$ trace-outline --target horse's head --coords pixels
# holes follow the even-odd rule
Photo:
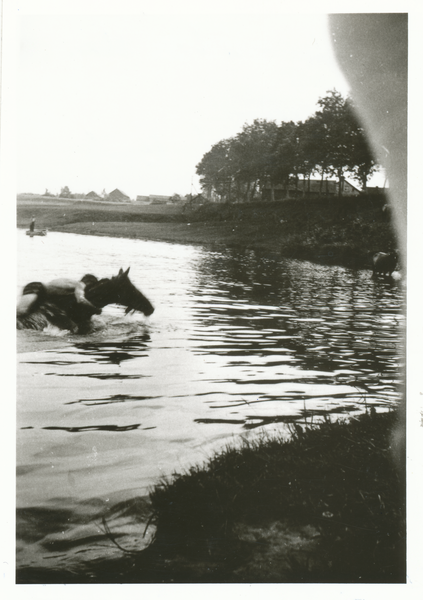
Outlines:
[[[105,278],[98,280],[93,276],[88,275],[83,278],[84,283],[86,283],[85,293],[85,297],[96,306],[101,308],[109,304],[119,304],[126,307],[126,314],[132,311],[138,311],[143,312],[147,317],[154,312],[154,308],[147,298],[133,285],[128,276],[129,267],[125,272],[120,268],[118,275],[111,278]]]
[[[147,316],[151,315],[154,311],[154,308],[148,299],[131,282],[128,275],[130,267],[125,272],[121,269],[116,277],[112,277],[111,281],[116,291],[116,298],[113,302],[126,306],[126,314],[132,311],[139,311],[143,313]]]

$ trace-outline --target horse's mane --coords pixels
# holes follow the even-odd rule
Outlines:
[[[91,302],[97,306],[105,305],[103,303],[107,304],[107,300],[109,300],[109,295],[116,292],[117,277],[113,277],[111,278],[102,278],[96,281],[91,281],[86,285],[85,292],[85,297]]]

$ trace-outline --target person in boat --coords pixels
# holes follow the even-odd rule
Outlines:
[[[35,217],[33,216],[30,224],[29,229],[30,232],[34,232],[35,226]]]
[[[40,282],[33,282],[26,285],[19,300],[17,308],[17,317],[25,317],[38,308],[41,303],[48,301],[61,303],[76,300],[77,304],[88,307],[96,314],[100,314],[101,310],[91,303],[85,296],[85,289],[87,284],[98,282],[97,278],[93,275],[87,274],[79,281],[66,278],[59,278],[44,284]]]

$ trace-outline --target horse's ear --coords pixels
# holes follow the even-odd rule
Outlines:
[[[118,276],[121,276],[123,273],[122,267],[121,269],[120,267],[118,274]]]
[[[129,266],[128,268],[124,274],[124,276],[126,276],[127,278],[130,268]]]

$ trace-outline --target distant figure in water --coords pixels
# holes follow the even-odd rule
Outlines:
[[[22,317],[27,316],[39,306],[43,302],[48,301],[52,302],[74,298],[78,304],[87,306],[97,314],[101,314],[101,309],[98,308],[85,298],[85,288],[88,283],[97,282],[97,278],[93,275],[87,274],[79,281],[66,278],[58,278],[46,284],[38,282],[33,282],[26,285],[17,306],[17,316]]]
[[[384,252],[378,252],[373,255],[373,276],[376,276],[377,273],[380,273],[384,275],[392,275],[392,273],[396,268],[398,260],[398,256],[397,252],[386,253]]]
[[[33,215],[29,228],[30,232],[33,232],[35,227],[35,218]]]

